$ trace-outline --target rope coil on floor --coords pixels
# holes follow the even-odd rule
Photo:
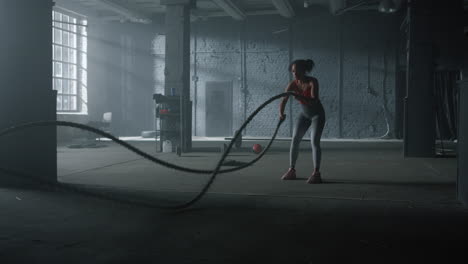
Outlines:
[[[240,166],[228,169],[221,169],[222,164],[230,152],[238,137],[255,116],[265,107],[274,101],[282,97],[288,96],[292,96],[306,100],[312,99],[292,92],[285,92],[272,97],[259,106],[246,120],[236,132],[230,143],[223,153],[214,170],[204,170],[188,168],[170,163],[159,159],[127,143],[104,131],[85,125],[77,123],[64,121],[42,121],[20,124],[0,131],[0,137],[28,128],[48,126],[57,126],[72,127],[92,132],[96,134],[110,139],[120,145],[142,157],[155,163],[169,168],[181,171],[200,174],[212,174],[199,193],[195,197],[188,201],[177,205],[157,205],[149,203],[139,202],[134,202],[113,197],[109,199],[133,203],[148,207],[161,209],[178,210],[189,207],[201,199],[206,193],[218,174],[237,171],[253,165],[264,156],[271,146],[276,137],[280,127],[284,120],[279,120],[274,133],[267,146],[258,157],[248,163],[244,164]],[[68,190],[89,194],[103,198],[109,198],[89,192],[88,190],[70,186],[62,183],[46,182],[48,184],[53,185]],[[21,175],[34,180],[38,179],[29,176]],[[43,183],[45,180],[37,180]]]

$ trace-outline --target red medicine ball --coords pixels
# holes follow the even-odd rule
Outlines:
[[[259,144],[254,144],[252,150],[253,148],[253,152],[257,154],[259,154],[262,150],[262,146]]]

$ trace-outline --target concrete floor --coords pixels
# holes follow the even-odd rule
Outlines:
[[[253,167],[237,172],[219,175],[209,192],[201,201],[187,211],[167,212],[131,204],[108,200],[47,188],[5,187],[0,189],[0,263],[304,263],[341,263],[345,261],[371,263],[448,262],[450,258],[457,255],[467,259],[465,252],[468,248],[468,211],[455,200],[456,158],[402,158],[401,141],[365,142],[324,142],[322,173],[325,184],[308,186],[305,181],[312,171],[307,141],[303,143],[297,166],[300,179],[292,181],[283,181],[279,179],[288,167],[288,142],[279,141],[273,146],[273,150]],[[107,148],[83,149],[58,148],[59,181],[83,187],[109,196],[156,204],[168,204],[185,201],[195,196],[209,176],[183,173],[155,165],[118,146],[106,142]],[[153,142],[132,142],[136,146],[164,160],[188,167],[212,169],[220,156],[220,152],[196,152],[184,154],[180,157],[172,153],[155,153]],[[228,160],[250,161],[255,155],[247,151],[235,151]],[[224,143],[217,141],[196,141],[194,147],[220,147]],[[260,143],[264,145],[264,141],[253,141],[246,144]]]

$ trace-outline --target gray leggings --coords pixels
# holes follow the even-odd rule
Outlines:
[[[294,168],[298,157],[300,143],[307,130],[311,127],[311,131],[310,135],[312,150],[312,156],[315,169],[319,170],[321,161],[321,152],[320,141],[321,137],[325,124],[325,113],[323,107],[319,101],[318,104],[314,106],[302,105],[303,109],[302,113],[298,117],[295,128],[293,132],[293,136],[290,149],[290,168]]]

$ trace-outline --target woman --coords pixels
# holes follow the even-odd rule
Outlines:
[[[290,168],[282,177],[283,180],[291,180],[296,178],[295,164],[298,157],[299,147],[301,140],[308,129],[312,126],[310,135],[312,148],[312,155],[314,166],[314,170],[311,176],[308,178],[307,183],[321,183],[320,165],[321,161],[321,154],[320,141],[325,122],[325,111],[319,99],[319,84],[316,78],[306,75],[313,69],[315,64],[311,59],[306,60],[296,60],[290,64],[289,71],[294,75],[294,80],[287,86],[286,91],[295,93],[307,97],[307,101],[298,97],[294,97],[301,103],[302,110],[297,120],[295,128],[293,132],[293,136],[290,149]],[[284,115],[285,106],[288,100],[289,96],[283,98],[280,105],[280,119],[284,120],[286,116]]]

